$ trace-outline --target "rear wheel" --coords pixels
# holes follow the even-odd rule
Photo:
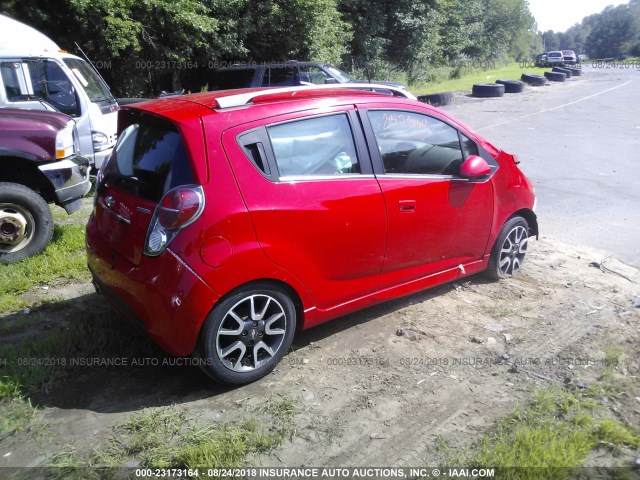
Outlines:
[[[286,353],[292,342],[296,327],[296,308],[288,293],[278,287],[268,284],[254,284],[242,288],[218,304],[209,315],[201,331],[196,356],[200,358],[199,365],[211,378],[222,383],[233,384],[246,384],[259,379],[271,372]]]
[[[526,220],[518,215],[508,220],[502,227],[492,250],[487,270],[485,272],[486,276],[495,280],[511,277],[519,270],[524,260],[527,250],[529,234],[529,226]]]
[[[22,185],[13,183],[0,183],[0,263],[10,263],[41,253],[52,239],[54,223],[52,215],[48,205],[42,197],[32,190]]]

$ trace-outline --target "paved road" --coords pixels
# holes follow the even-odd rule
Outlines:
[[[603,249],[627,263],[640,268],[640,69],[596,69],[585,66],[585,75],[562,84],[527,89],[524,94],[512,94],[499,99],[459,98],[458,102],[444,108],[481,133],[495,145],[519,156],[522,162],[520,166],[534,183],[538,197],[538,213],[542,234]]]

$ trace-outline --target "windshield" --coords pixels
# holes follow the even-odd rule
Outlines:
[[[325,66],[325,69],[335,78],[341,83],[345,83],[354,82],[355,80],[347,74],[337,68],[330,66]]]
[[[115,100],[108,87],[91,66],[84,61],[84,60],[72,58],[65,58],[64,62],[67,66],[71,70],[86,92],[91,102],[96,102],[107,101],[114,102]]]

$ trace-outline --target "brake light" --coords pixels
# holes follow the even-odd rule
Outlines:
[[[158,220],[160,225],[166,229],[174,229],[183,226],[197,214],[200,206],[200,197],[198,193],[188,188],[181,188],[168,192],[163,198],[158,208]]]
[[[145,243],[144,252],[146,256],[158,256],[163,252],[174,237],[183,229],[195,221],[203,211],[205,202],[204,193],[201,186],[192,185],[176,187],[165,194],[156,208],[152,217]]]

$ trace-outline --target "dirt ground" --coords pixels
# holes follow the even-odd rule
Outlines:
[[[535,387],[554,384],[584,387],[598,379],[607,347],[616,346],[625,350],[615,373],[628,379],[633,387],[605,404],[614,416],[638,429],[640,420],[640,272],[609,257],[602,268],[597,267],[607,256],[598,251],[545,238],[531,242],[524,268],[515,278],[494,283],[477,276],[350,315],[297,335],[293,348],[274,373],[254,384],[238,388],[224,388],[210,382],[197,368],[180,366],[87,368],[32,400],[40,406],[49,434],[42,440],[25,431],[0,440],[0,466],[37,466],[51,453],[73,444],[81,453],[111,435],[112,427],[142,408],[177,404],[213,420],[232,421],[260,407],[268,396],[279,395],[291,399],[298,409],[292,437],[270,454],[250,461],[259,466],[434,466],[443,460],[439,443],[459,448],[472,443],[518,404],[527,400]],[[78,317],[103,318],[115,315],[87,283],[37,293],[60,296],[60,301],[0,319],[15,326],[4,331],[0,345],[60,328],[72,328]],[[595,464],[627,465],[638,457],[638,452],[627,451],[615,459],[594,459]],[[127,324],[118,324],[113,335],[134,336]],[[134,349],[147,340],[132,344]]]

